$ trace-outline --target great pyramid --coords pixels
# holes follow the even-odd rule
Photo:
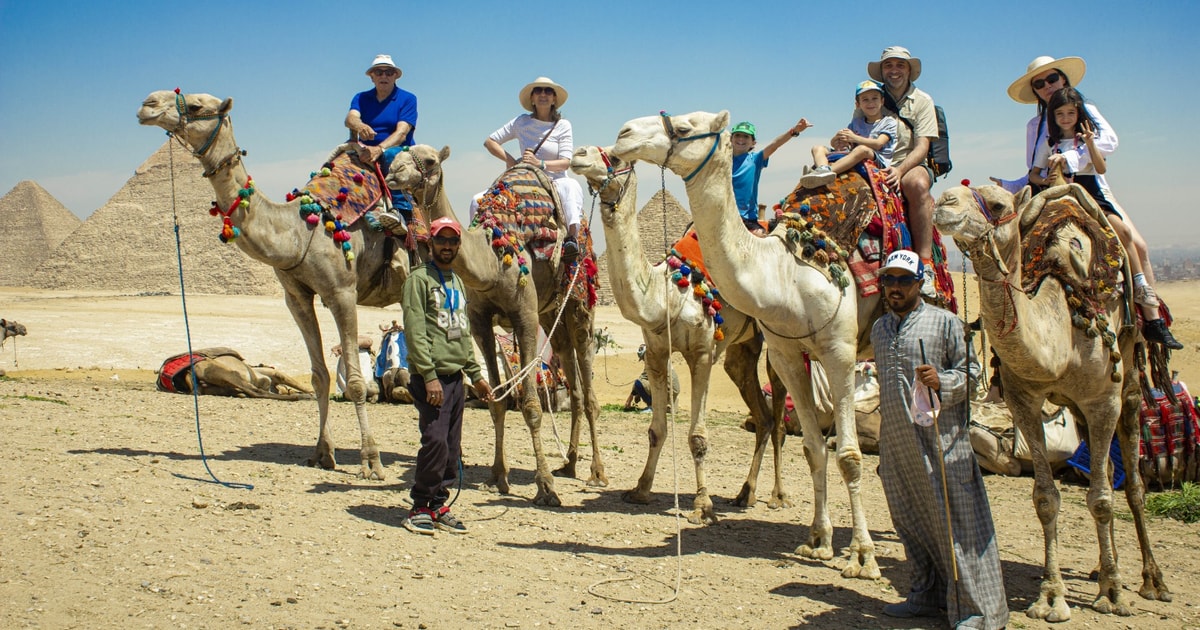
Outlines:
[[[0,250],[0,286],[31,286],[34,278],[33,270],[46,256],[80,226],[83,222],[36,182],[26,180],[20,182],[0,200],[0,241],[5,244]]]
[[[246,256],[236,245],[219,242],[220,220],[208,213],[214,195],[210,184],[201,176],[202,166],[189,152],[167,142],[142,164],[125,186],[81,225],[38,266],[29,284],[38,288],[108,290],[131,294],[148,293],[179,293],[180,285],[172,203],[178,216],[180,248],[186,291],[205,294],[282,295],[282,290],[271,268]],[[174,194],[172,190],[172,159],[174,164]]]
[[[641,209],[638,216],[638,226],[643,252],[652,265],[660,262],[665,258],[666,246],[671,245],[687,230],[692,220],[690,215],[673,195],[665,190],[658,190]],[[607,252],[598,259],[597,264],[602,282],[597,298],[599,303],[607,305],[615,304],[615,300],[611,292],[611,283],[609,279]],[[664,217],[666,238],[664,239]],[[664,246],[664,240],[669,241]]]

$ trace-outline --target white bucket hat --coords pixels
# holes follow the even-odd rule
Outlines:
[[[568,98],[568,93],[563,87],[547,77],[539,77],[533,81],[522,88],[519,94],[519,100],[522,106],[528,111],[534,111],[532,100],[532,90],[536,87],[548,87],[554,89],[556,96],[556,107],[560,108],[564,105]]]
[[[903,59],[909,63],[910,70],[909,83],[914,82],[920,77],[922,65],[920,59],[912,56],[906,48],[898,46],[892,46],[884,49],[882,53],[879,61],[869,62],[867,66],[868,75],[877,81],[883,81],[883,77],[881,71],[881,65],[883,61],[894,58]]]
[[[366,71],[368,77],[373,70],[379,67],[386,67],[394,69],[397,71],[397,79],[404,73],[399,67],[395,65],[390,55],[380,54],[374,58],[371,66]]]
[[[1081,57],[1065,57],[1056,59],[1050,56],[1039,56],[1028,64],[1026,73],[1011,84],[1007,91],[1008,95],[1018,103],[1029,104],[1038,104],[1038,98],[1031,84],[1031,79],[1035,76],[1051,69],[1057,69],[1066,75],[1071,87],[1077,86],[1084,76],[1087,66]]]

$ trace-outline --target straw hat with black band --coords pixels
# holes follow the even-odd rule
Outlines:
[[[532,90],[536,87],[547,87],[553,89],[556,95],[555,107],[561,109],[569,97],[567,90],[547,77],[539,77],[534,81],[528,84],[522,88],[519,94],[519,100],[524,109],[533,113],[534,109],[532,101]]]
[[[1071,87],[1076,87],[1083,78],[1086,71],[1086,65],[1083,59],[1079,57],[1073,57],[1054,58],[1050,56],[1039,56],[1028,64],[1026,73],[1011,84],[1008,88],[1007,93],[1014,101],[1024,104],[1037,104],[1039,100],[1031,84],[1032,78],[1049,70],[1058,70],[1065,75]]]

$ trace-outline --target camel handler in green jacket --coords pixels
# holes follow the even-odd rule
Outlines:
[[[449,490],[456,482],[461,451],[462,421],[465,397],[463,378],[465,372],[480,400],[492,401],[492,391],[475,359],[465,304],[465,293],[462,281],[451,269],[461,243],[462,227],[451,218],[439,218],[430,224],[433,260],[414,269],[404,284],[402,302],[411,379],[408,388],[418,412],[421,437],[411,495],[413,506],[403,524],[409,531],[431,535],[438,529],[454,533],[466,533],[467,527],[448,510]]]

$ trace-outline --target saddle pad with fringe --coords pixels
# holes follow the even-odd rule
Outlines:
[[[340,153],[313,175],[303,191],[324,209],[341,216],[342,221],[348,226],[375,206],[383,194],[383,187],[374,169],[363,166],[348,153]]]
[[[190,370],[191,366],[205,360],[221,356],[232,356],[244,361],[243,357],[235,350],[227,347],[214,347],[195,350],[191,353],[177,354],[166,359],[160,368],[158,377],[156,381],[156,388],[160,391],[171,393],[191,393]]]
[[[1180,462],[1169,461],[1179,458],[1192,463],[1200,454],[1200,422],[1194,401],[1184,385],[1174,380],[1172,390],[1179,404],[1172,404],[1162,389],[1152,389],[1153,405],[1142,399],[1139,416],[1142,436],[1139,447],[1141,460],[1156,469],[1160,459],[1164,461],[1168,470],[1179,466]],[[1195,464],[1193,463],[1190,477],[1183,480],[1195,481]]]
[[[814,228],[822,232],[842,249],[848,251],[856,247],[859,235],[877,214],[875,204],[871,202],[872,188],[865,180],[866,172],[841,174],[830,186],[817,189],[807,189],[799,185],[777,205],[777,210],[789,214],[798,214]]]
[[[558,228],[557,213],[559,202],[554,184],[540,169],[518,165],[502,174],[480,200],[476,223],[488,222],[491,229],[499,228],[524,244],[540,241],[556,241]]]
[[[560,290],[565,292],[569,286],[571,290],[568,299],[573,299],[584,305],[590,310],[595,306],[599,287],[598,267],[595,261],[594,246],[589,226],[586,221],[582,221],[577,237],[577,241],[581,252],[575,262],[569,265],[564,265],[564,271],[561,281]],[[578,267],[580,275],[572,287],[571,282]]]
[[[1064,197],[1047,202],[1042,209],[1038,219],[1022,236],[1023,259],[1022,263],[1023,283],[1022,290],[1031,295],[1036,294],[1042,282],[1049,276],[1055,277],[1076,296],[1094,310],[1101,311],[1117,289],[1118,276],[1124,266],[1124,259],[1119,240],[1107,222],[1099,222],[1072,199]],[[1092,258],[1087,268],[1087,279],[1080,287],[1078,280],[1067,275],[1065,269],[1058,269],[1060,261],[1047,257],[1047,249],[1059,243],[1059,230],[1073,223],[1089,237],[1092,247]]]
[[[699,271],[710,285],[714,283],[706,268],[703,257],[694,228],[688,228],[684,235],[672,246],[671,253],[678,258],[693,271]]]

